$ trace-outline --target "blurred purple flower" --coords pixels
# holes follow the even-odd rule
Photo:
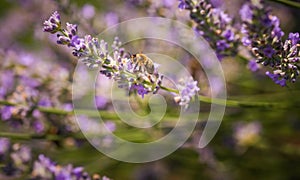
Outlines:
[[[44,124],[42,121],[38,120],[37,120],[33,122],[33,127],[36,133],[42,133],[44,130],[45,129]]]
[[[0,156],[6,153],[8,150],[10,146],[10,142],[8,138],[0,138]]]
[[[256,60],[250,60],[248,63],[247,67],[253,72],[257,71],[259,68],[258,63],[257,65]]]
[[[19,83],[22,84],[24,86],[28,86],[32,88],[34,88],[38,87],[41,83],[36,79],[29,77],[25,75],[26,76],[21,76],[20,79],[21,82]]]
[[[14,88],[14,82],[15,84],[14,76],[15,76],[13,72],[14,71],[7,70],[3,72],[2,73],[2,74],[0,78],[0,82],[1,88],[0,86],[1,91],[1,95],[4,96]]]
[[[114,25],[118,23],[119,21],[119,17],[116,13],[112,12],[110,12],[106,14],[105,17],[106,26],[109,27]]]
[[[104,109],[106,106],[108,102],[107,98],[103,96],[96,96],[95,99],[95,101],[97,109]]]
[[[63,105],[63,109],[66,111],[70,111],[68,112],[73,111],[73,104],[71,103],[67,103]]]
[[[224,3],[224,0],[210,0],[210,1],[213,6],[213,7],[217,7],[217,8],[221,7]]]
[[[21,166],[23,164],[24,164],[28,163],[31,159],[32,158],[31,153],[31,148],[29,146],[23,145],[15,144],[11,147],[13,147],[13,153],[10,154],[10,155],[14,162],[14,164]]]
[[[230,47],[230,45],[224,40],[218,40],[216,44],[217,48],[219,51],[223,51]]]
[[[38,160],[34,162],[33,170],[32,171],[32,175],[34,178],[41,179],[45,179],[66,180],[81,180],[85,179],[87,180],[91,180],[91,179],[90,175],[86,172],[85,172],[83,167],[75,167],[71,164],[64,166],[59,165],[55,163],[48,158],[47,158],[43,154],[39,155]],[[105,176],[101,178],[103,179],[101,180],[105,180]],[[109,178],[106,179],[109,180]]]
[[[105,127],[111,132],[115,131],[116,129],[116,124],[115,123],[111,121],[107,121],[106,123],[105,121]]]
[[[291,42],[292,47],[293,46],[298,44],[300,40],[298,31],[297,33],[291,33],[289,34],[289,38],[288,38]]]
[[[229,41],[233,41],[235,37],[235,36],[234,32],[230,29],[228,29],[224,31],[222,35]]]
[[[89,4],[85,4],[82,8],[81,12],[83,17],[86,19],[90,19],[94,17],[95,15],[95,7],[93,5]]]
[[[4,122],[5,121],[11,118],[12,114],[13,107],[11,106],[5,106],[1,108],[1,118]]]
[[[51,100],[47,97],[43,97],[39,100],[38,104],[39,106],[46,107],[51,107],[52,105],[52,104]]]
[[[257,121],[253,122],[247,123],[237,123],[234,128],[234,133],[233,135],[237,143],[237,145],[242,146],[250,146],[255,144],[259,141],[262,128],[261,124]]]

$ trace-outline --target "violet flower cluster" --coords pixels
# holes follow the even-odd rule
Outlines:
[[[237,48],[239,44],[239,37],[236,32],[236,30],[233,26],[233,21],[231,17],[222,10],[218,8],[214,8],[211,3],[207,0],[201,0],[197,1],[191,0],[179,0],[179,8],[187,10],[190,12],[190,18],[194,21],[195,25],[194,29],[197,34],[203,36],[209,43],[212,48],[216,50],[217,55],[220,60],[225,57],[229,56],[233,56],[237,54]]]
[[[44,31],[49,32],[53,34],[57,34],[57,43],[73,48],[73,55],[78,58],[90,68],[100,68],[100,73],[116,81],[120,88],[124,88],[129,92],[135,92],[143,97],[149,93],[157,93],[162,86],[163,75],[158,72],[158,65],[153,62],[153,72],[146,69],[142,63],[133,61],[131,56],[125,52],[125,48],[121,48],[122,44],[118,37],[115,38],[111,46],[112,52],[112,56],[108,47],[108,43],[103,40],[99,40],[88,35],[81,39],[77,34],[77,25],[66,23],[66,29],[61,28],[61,22],[59,12],[54,12],[48,20],[44,22]]]
[[[245,4],[240,11],[240,14],[243,22],[241,32],[243,33],[243,37],[241,40],[244,46],[248,47],[256,59],[256,62],[272,68],[274,72],[266,72],[266,76],[267,75],[277,84],[282,86],[286,86],[287,82],[295,82],[299,74],[300,44],[299,33],[290,33],[287,40],[283,40],[284,33],[279,26],[280,24],[279,19],[271,14],[270,10],[267,9],[262,1],[252,0],[250,2]]]
[[[200,89],[198,86],[197,81],[194,81],[192,77],[188,77],[190,78],[182,79],[180,80],[177,86],[179,91],[179,95],[175,96],[175,98],[174,98],[177,103],[180,103],[178,104],[187,108],[189,103],[190,102],[192,97],[193,97],[197,94]]]
[[[38,155],[38,159],[32,162],[33,156],[32,158],[31,147],[17,143],[11,143],[8,138],[0,138],[0,163],[3,165],[2,170],[4,177],[0,175],[0,177],[7,179],[10,178],[18,178],[23,177],[24,179],[24,174],[28,174],[25,176],[29,179],[38,179],[49,180],[53,179],[60,180],[79,180],[83,179],[88,180],[109,180],[109,178],[105,176],[101,177],[97,174],[92,175],[92,176],[85,172],[83,167],[75,167],[71,164],[64,166],[58,164],[54,162],[50,159],[42,154]],[[31,168],[31,163],[33,165]]]
[[[39,108],[58,108],[67,111],[72,111],[72,106],[69,99],[71,90],[70,77],[67,69],[59,66],[53,65],[53,63],[41,62],[41,60],[33,54],[27,53],[16,53],[13,51],[8,51],[1,54],[0,71],[2,75],[0,79],[0,101],[10,102],[0,106],[0,116],[2,121],[16,131],[21,131],[34,132],[40,134],[45,133],[49,128],[60,129],[61,134],[74,131],[78,129],[70,116],[65,116],[65,121],[58,121],[57,117],[42,112]]]
[[[3,166],[2,168],[2,172],[0,175],[3,174],[8,177],[14,177],[19,176],[28,171],[30,166],[32,154],[31,153],[31,149],[30,147],[26,145],[22,145],[18,143],[16,143],[12,144],[8,138],[0,138],[0,162]]]
[[[35,178],[42,179],[46,179],[67,180],[82,180],[80,179],[89,180],[110,180],[109,178],[105,176],[101,177],[97,174],[95,174],[91,177],[87,172],[85,172],[83,167],[75,167],[71,164],[64,166],[59,165],[54,162],[42,154],[38,155],[38,160],[34,162],[33,170],[31,175]]]

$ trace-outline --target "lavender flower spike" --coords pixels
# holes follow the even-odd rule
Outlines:
[[[243,35],[242,42],[252,53],[256,59],[256,62],[268,66],[273,69],[273,72],[267,72],[266,75],[270,77],[275,83],[281,86],[286,86],[288,82],[295,82],[297,77],[299,76],[300,69],[299,68],[300,52],[300,48],[299,33],[290,33],[288,39],[284,41],[282,38],[284,34],[278,25],[280,25],[279,20],[276,16],[271,15],[269,10],[265,8],[263,3],[259,0],[251,0],[251,2],[244,5],[241,9],[240,13],[243,21],[242,30]]]
[[[50,17],[47,21],[45,21],[43,25],[44,25],[44,30],[45,32],[49,32],[53,34],[59,31],[61,26],[60,16],[56,10]]]
[[[127,91],[137,90],[137,93],[143,97],[146,94],[150,92],[156,93],[159,89],[162,81],[163,76],[159,74],[156,65],[154,68],[153,73],[148,72],[142,68],[140,70],[136,70],[135,66],[132,61],[130,57],[125,53],[125,49],[121,48],[122,44],[120,40],[116,37],[113,42],[111,46],[112,51],[112,55],[109,54],[109,48],[108,43],[103,40],[100,40],[89,35],[86,35],[83,39],[77,35],[77,25],[66,23],[66,29],[58,29],[52,28],[50,33],[57,32],[58,41],[57,42],[58,44],[65,45],[73,49],[73,55],[77,57],[90,68],[100,68],[100,73],[118,82],[120,87],[129,90]],[[49,20],[44,23],[45,27],[43,28],[47,29],[51,21]],[[57,12],[56,12],[49,18],[52,19],[59,16]]]
[[[188,108],[188,105],[192,98],[196,95],[197,95],[198,91],[200,90],[198,86],[197,87],[198,82],[193,80],[193,79],[194,78],[190,77],[185,79],[180,79],[179,81],[179,85],[177,86],[179,91],[179,95],[174,97],[174,100],[186,109]]]
[[[197,1],[191,0],[179,0],[179,8],[181,9],[190,10],[190,18],[194,21],[195,25],[194,29],[197,34],[202,36],[208,41],[212,48],[216,50],[218,57],[220,61],[223,57],[229,56],[233,56],[237,54],[237,50],[239,39],[238,35],[236,34],[236,30],[233,26],[233,21],[225,12],[218,8],[214,8],[212,4],[207,0],[201,0]]]

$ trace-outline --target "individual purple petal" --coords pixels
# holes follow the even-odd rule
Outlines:
[[[298,31],[297,33],[290,33],[289,36],[289,40],[291,40],[292,44],[293,45],[297,45],[298,44],[300,40]]]
[[[244,4],[241,8],[239,14],[240,12],[241,18],[243,21],[251,21],[252,19],[253,13],[249,5],[250,4]]]
[[[181,9],[187,9],[191,8],[190,2],[189,4],[188,1],[184,0],[179,0],[179,3],[178,8]]]
[[[73,36],[75,36],[77,33],[78,26],[76,24],[72,24],[67,22],[66,25],[67,32]]]
[[[229,41],[233,41],[234,39],[235,34],[234,33],[231,29],[226,29],[228,30],[224,31],[222,35]]]
[[[76,177],[77,178],[79,179],[81,176],[83,172],[84,168],[82,167],[77,167],[73,169],[72,172]]]
[[[282,78],[282,79],[275,81],[275,83],[283,87],[286,86],[286,79]]]
[[[249,64],[247,65],[249,69],[253,72],[257,71],[259,68],[258,63],[257,65],[256,60],[251,60],[247,63]]]
[[[217,40],[216,47],[217,45],[217,50],[223,51],[229,48],[231,46],[225,41],[227,40],[219,40],[218,42]]]
[[[269,58],[272,58],[276,51],[270,46],[268,46],[264,48],[263,51],[264,55]]]
[[[131,86],[131,90],[134,91],[132,90],[136,90],[138,94],[142,96],[143,99],[144,97],[144,95],[149,93],[149,91],[141,84],[137,85],[135,84]]]
[[[244,46],[250,46],[251,44],[251,40],[248,38],[247,37],[243,37],[241,41],[242,42]]]

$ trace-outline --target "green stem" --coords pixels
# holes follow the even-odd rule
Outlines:
[[[160,88],[169,92],[172,92],[177,94],[180,92],[176,89],[174,89],[163,86],[160,86]]]
[[[288,0],[268,0],[271,1],[279,3],[290,6],[291,7],[300,8],[300,3],[298,2],[296,2]]]
[[[275,108],[273,107],[280,108],[284,108],[286,107],[278,103],[264,102],[252,102],[242,101],[232,100],[228,100],[213,98],[214,99],[205,96],[199,95],[199,99],[202,103],[203,102],[211,104],[223,105],[228,107],[232,107],[249,108]]]
[[[35,134],[17,133],[9,132],[0,132],[0,137],[5,137],[14,139],[23,140],[39,139],[55,141],[53,140],[60,140],[65,137],[59,135],[51,134],[45,134],[41,135]],[[84,138],[83,136],[78,134],[75,134],[71,137],[74,137],[78,139],[82,139]],[[69,135],[68,137],[70,137]]]

